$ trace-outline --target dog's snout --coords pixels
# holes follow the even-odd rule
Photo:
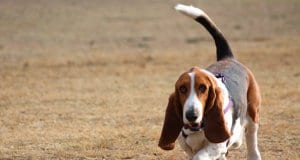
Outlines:
[[[198,117],[198,116],[194,110],[190,110],[186,112],[186,116],[187,120],[191,122],[195,122]]]

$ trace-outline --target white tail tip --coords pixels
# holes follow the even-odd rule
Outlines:
[[[177,4],[175,7],[175,11],[176,10],[194,19],[198,17],[206,15],[205,14],[205,12],[198,8],[196,8],[190,5],[190,6],[185,5],[181,4]]]

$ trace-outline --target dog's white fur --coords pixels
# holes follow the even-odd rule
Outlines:
[[[192,109],[193,110],[197,113],[198,117],[195,121],[195,123],[201,124],[199,123],[201,122],[203,113],[202,114],[203,109],[203,105],[199,99],[198,100],[197,95],[195,89],[195,73],[193,72],[189,73],[189,74],[191,81],[191,89],[189,95],[189,96],[186,101],[183,108],[183,120],[186,125],[188,122],[187,117],[186,119],[186,114],[185,114],[187,111]]]
[[[192,18],[196,18],[200,16],[204,16],[206,15],[204,11],[198,8],[196,8],[192,6],[188,6],[180,4],[177,4],[175,7],[176,10],[186,15],[191,17]]]

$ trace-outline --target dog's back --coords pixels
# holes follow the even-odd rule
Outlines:
[[[215,75],[220,76],[220,77],[228,90],[230,96],[232,101],[233,101],[234,113],[233,117],[234,121],[233,122],[239,117],[245,117],[247,110],[246,111],[247,102],[247,98],[243,95],[247,95],[248,87],[248,76],[249,76],[246,68],[240,63],[231,57],[230,59],[220,60],[210,66],[206,69]],[[241,114],[243,115],[245,116],[241,116]]]

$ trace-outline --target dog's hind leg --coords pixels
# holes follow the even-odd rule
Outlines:
[[[253,122],[251,118],[249,116],[249,121],[246,127],[246,133],[245,133],[247,148],[248,156],[248,160],[260,160],[261,158],[260,153],[258,147],[257,135],[259,126],[258,123]]]
[[[248,104],[247,109],[247,120],[248,120],[245,131],[246,142],[247,146],[248,156],[248,160],[260,160],[261,156],[258,147],[258,139],[257,135],[259,126],[258,121],[259,123],[259,111],[261,103],[261,98],[259,88],[257,83],[254,78],[253,74],[249,71],[248,70],[249,78],[249,85],[247,97]]]

